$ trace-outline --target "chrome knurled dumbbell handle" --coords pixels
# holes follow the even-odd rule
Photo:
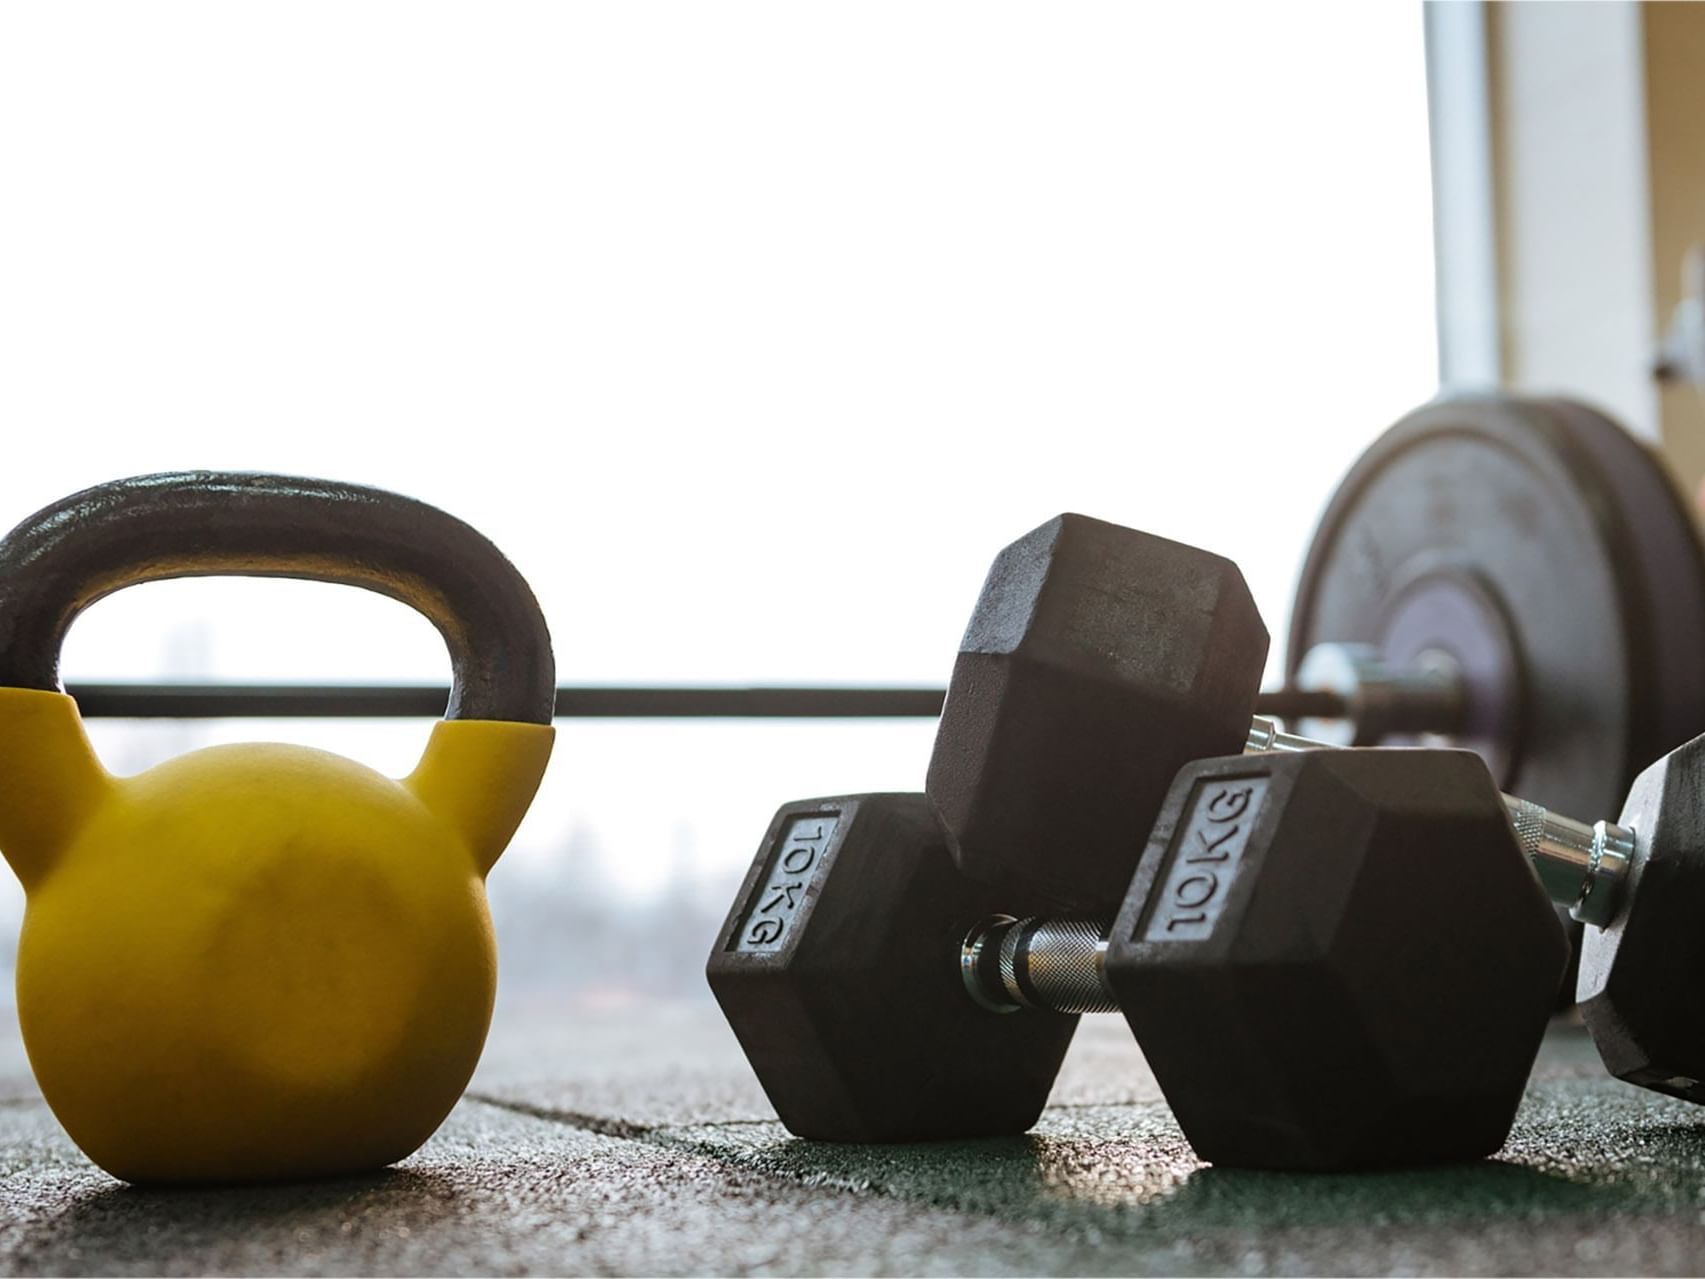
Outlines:
[[[1119,1011],[1119,1003],[1104,979],[1107,927],[1098,921],[1082,919],[1017,919],[1002,915],[983,920],[966,938],[961,949],[961,975],[973,1000],[994,1012],[1012,1012],[1028,1008],[1075,1014]]]

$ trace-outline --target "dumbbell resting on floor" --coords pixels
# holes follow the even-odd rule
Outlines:
[[[1054,910],[1006,909],[1009,914],[1081,914],[1109,918],[1124,898],[1104,886],[1132,875],[1139,842],[1158,816],[1167,781],[1193,757],[1308,745],[1247,714],[1266,651],[1266,634],[1236,567],[1215,555],[1118,526],[1068,514],[1030,533],[997,556],[956,663],[929,771],[927,790],[956,862],[968,877],[1002,887],[1010,898],[1053,897]],[[1636,779],[1621,822],[1585,826],[1512,798],[1505,801],[1515,829],[1550,895],[1589,924],[1578,987],[1585,1018],[1607,1066],[1618,1078],[1705,1102],[1705,1000],[1693,995],[1700,983],[1673,977],[1705,967],[1705,937],[1694,941],[1705,885],[1705,737],[1679,747]]]
[[[988,911],[989,891],[956,873],[918,795],[879,795],[784,805],[754,861],[709,964],[710,982],[777,1111],[793,1133],[827,1140],[886,1141],[1021,1133],[1038,1118],[1076,1019],[1059,1013],[1122,1009],[1189,1141],[1210,1162],[1247,1168],[1344,1169],[1480,1158],[1503,1144],[1569,952],[1562,932],[1520,851],[1483,762],[1461,751],[1339,751],[1198,761],[1179,773],[1108,944],[1087,920],[1025,925]]]
[[[1705,1035],[1696,983],[1687,980],[1705,961],[1697,920],[1705,885],[1705,737],[1672,751],[1637,780],[1616,835],[1617,854],[1599,865],[1595,882],[1574,912],[1588,927],[1579,991],[1586,1023],[1609,1071],[1628,1082],[1696,1102],[1705,1102]],[[1133,1000],[1130,977],[1121,989],[1121,949],[1134,935],[1133,902],[1153,896],[1159,867],[1141,865],[1119,921],[1105,933],[1092,920],[992,917],[973,929],[961,950],[960,972],[972,999],[995,1011],[1044,1010],[1062,1014],[1123,1009],[1140,1038],[1153,1001]],[[1224,871],[1212,860],[1192,866],[1188,854],[1178,855],[1163,889],[1163,904],[1144,918],[1169,909],[1168,920],[1211,929]],[[1543,835],[1514,819],[1521,845],[1553,900],[1568,901],[1585,870],[1575,850],[1547,848]],[[1492,909],[1487,900],[1464,893],[1464,910],[1451,911],[1444,924]],[[1508,1010],[1519,1023],[1525,1006],[1513,1000]],[[1437,971],[1423,968],[1426,982],[1441,980]],[[1522,801],[1501,800],[1513,815]],[[1204,765],[1190,765],[1181,776],[1204,771]],[[1300,749],[1300,739],[1290,739],[1285,749]],[[1153,923],[1141,937],[1155,940]]]

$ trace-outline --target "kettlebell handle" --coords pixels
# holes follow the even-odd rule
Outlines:
[[[445,718],[549,724],[554,707],[555,670],[548,628],[529,586],[503,554],[474,528],[428,504],[379,489],[309,478],[242,472],[189,471],[116,480],[72,495],[27,518],[0,542],[0,686],[63,692],[58,668],[64,636],[77,616],[93,602],[124,587],[169,578],[236,575],[298,578],[362,587],[401,601],[432,621],[449,649],[453,678]]]

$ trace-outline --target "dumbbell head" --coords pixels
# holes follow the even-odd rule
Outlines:
[[[790,803],[776,813],[706,966],[710,985],[782,1122],[798,1136],[835,1141],[907,1141],[1021,1133],[1039,1117],[1077,1018],[1049,1013],[1023,1017],[994,1016],[971,1001],[959,977],[959,949],[975,923],[1012,904],[963,876],[953,864],[922,794],[878,794]]]
[[[927,790],[942,821],[955,861],[967,875],[1015,894],[1038,890],[1063,908],[1109,915],[1117,908],[1148,830],[1177,769],[1188,760],[1241,750],[1267,650],[1267,633],[1237,566],[1210,552],[1070,513],[1059,516],[1001,551],[991,568],[956,660],[928,771]]]
[[[1142,858],[1106,951],[1106,975],[1176,1117],[1198,1155],[1213,1163],[1244,1167],[1333,1170],[1464,1160],[1487,1156],[1503,1143],[1532,1065],[1568,954],[1564,933],[1521,850],[1485,764],[1467,751],[1310,751],[1199,761],[1178,773]]]
[[[1646,769],[1635,781],[1619,823],[1635,832],[1637,847],[1621,889],[1620,903],[1606,927],[1586,929],[1577,993],[1588,1028],[1609,1071],[1624,1080],[1696,1102],[1705,1102],[1705,987],[1694,980],[1705,970],[1705,736],[1688,742]]]

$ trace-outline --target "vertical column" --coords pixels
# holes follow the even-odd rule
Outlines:
[[[1696,493],[1705,474],[1705,400],[1697,387],[1659,386],[1651,375],[1659,344],[1682,292],[1681,265],[1689,244],[1705,241],[1705,156],[1696,140],[1705,105],[1705,5],[1603,2],[1495,4],[1433,0],[1426,10],[1434,157],[1442,380],[1448,388],[1496,383],[1516,390],[1568,393],[1596,403],[1663,448],[1684,486]]]
[[[1638,432],[1654,439],[1659,436],[1658,397],[1651,371],[1661,325],[1653,290],[1653,253],[1644,103],[1643,10],[1633,3],[1542,3],[1491,6],[1487,9],[1502,324],[1501,339],[1506,386],[1529,391],[1568,391],[1596,402]]]

